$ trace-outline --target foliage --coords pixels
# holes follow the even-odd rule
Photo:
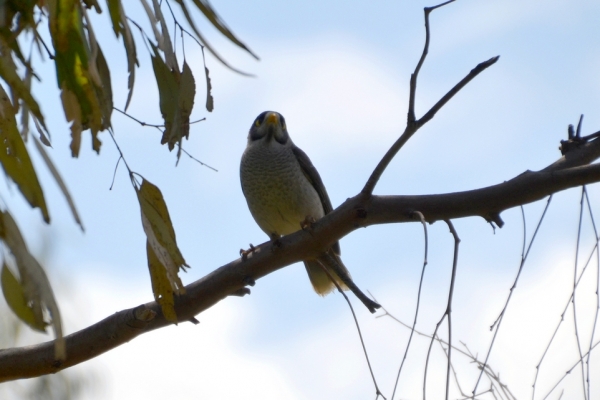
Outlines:
[[[104,54],[95,34],[91,13],[101,14],[103,9],[97,0],[9,0],[0,3],[0,77],[5,82],[0,87],[0,137],[3,147],[0,152],[0,163],[5,173],[15,184],[30,205],[40,209],[45,222],[50,223],[50,215],[39,179],[30,157],[28,146],[30,120],[35,125],[38,137],[33,137],[34,147],[40,154],[63,193],[77,223],[83,227],[74,203],[59,173],[46,153],[45,147],[51,147],[51,135],[46,125],[42,109],[31,91],[32,82],[37,79],[33,56],[34,49],[54,63],[62,107],[70,127],[72,157],[79,157],[82,134],[87,131],[91,134],[93,150],[99,154],[102,143],[98,134],[107,130],[112,136],[111,121],[113,106],[111,74]],[[256,57],[230,30],[206,0],[175,1],[191,28],[192,34],[177,21],[169,2],[141,0],[154,34],[154,40],[147,36],[138,23],[128,18],[123,0],[106,0],[106,6],[115,36],[122,41],[128,68],[128,95],[125,107],[126,111],[132,99],[138,62],[138,49],[131,26],[139,28],[143,40],[151,50],[150,55],[160,98],[159,106],[165,124],[161,144],[168,144],[169,151],[178,146],[177,159],[181,156],[183,138],[189,138],[190,117],[194,104],[196,85],[192,71],[185,61],[179,65],[162,10],[168,9],[179,30],[210,51],[224,64],[229,67],[225,60],[211,47],[193,22],[192,11],[199,10],[218,31],[241,49]],[[65,352],[59,311],[43,267],[30,253],[11,214],[6,210],[0,214],[0,238],[14,257],[5,260],[2,270],[2,291],[13,312],[33,329],[44,331],[48,324],[52,324],[56,339],[55,359],[65,359]],[[183,293],[183,286],[177,274],[186,264],[175,240],[175,234],[161,190],[144,179],[140,185],[127,165],[140,204],[143,228],[148,238],[147,247],[148,261],[154,294],[168,320],[177,323],[173,295]],[[209,70],[205,65],[207,93],[206,109],[210,112],[213,108]],[[16,264],[17,275],[13,270],[8,264]],[[50,43],[46,43],[43,37],[50,37]],[[29,46],[29,53],[23,50]]]

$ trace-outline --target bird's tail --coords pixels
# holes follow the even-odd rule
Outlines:
[[[339,257],[331,249],[328,252],[329,257],[321,257],[317,260],[308,260],[304,262],[306,269],[315,292],[322,296],[325,296],[336,288],[336,287],[322,267],[326,268],[329,273],[342,290],[348,290],[348,288],[330,266],[330,262],[336,262],[339,268],[350,278],[350,275],[347,269]]]

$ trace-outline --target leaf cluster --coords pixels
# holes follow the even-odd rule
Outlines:
[[[176,57],[177,52],[162,11],[168,10],[181,34],[185,33],[202,48],[206,47],[220,62],[231,68],[206,40],[194,23],[193,12],[199,12],[223,35],[240,48],[257,58],[231,31],[206,0],[173,0],[184,17],[192,33],[179,23],[169,1],[140,0],[153,30],[153,40],[126,12],[127,1],[119,0],[106,0],[102,6],[98,0],[8,0],[0,2],[0,146],[0,164],[6,175],[16,186],[31,207],[40,209],[44,222],[50,223],[50,215],[42,186],[27,145],[31,140],[64,195],[76,221],[83,231],[83,224],[66,185],[47,152],[51,145],[51,135],[39,102],[32,89],[32,83],[41,81],[36,73],[40,62],[52,61],[56,72],[56,81],[65,118],[70,124],[70,150],[73,157],[79,157],[83,133],[89,130],[93,150],[99,154],[101,146],[100,133],[107,130],[112,135],[113,89],[109,64],[94,29],[101,21],[95,16],[106,11],[116,39],[122,42],[128,69],[128,92],[124,110],[130,105],[135,84],[136,70],[140,65],[138,47],[131,27],[137,27],[148,50],[160,97],[158,106],[164,121],[161,144],[167,144],[170,151],[178,146],[177,159],[181,155],[183,138],[188,138],[196,88],[193,72],[185,60],[181,66]],[[59,311],[48,279],[41,265],[29,251],[15,221],[8,210],[0,210],[0,239],[12,256],[5,255],[1,275],[3,295],[16,315],[34,329],[44,331],[48,324],[52,324],[56,338],[56,359],[66,358]],[[125,162],[140,204],[143,228],[148,238],[147,245],[148,262],[155,296],[169,321],[177,322],[173,295],[185,292],[177,273],[186,265],[175,241],[175,233],[162,194],[158,188],[144,179],[139,184]],[[206,107],[209,112],[214,109],[208,68],[204,65],[207,86]],[[38,135],[28,135],[31,120]]]

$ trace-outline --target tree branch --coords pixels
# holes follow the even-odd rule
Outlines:
[[[580,165],[600,156],[600,141],[594,140],[567,153],[568,162],[558,161],[547,168],[537,172],[528,171],[504,183],[476,190],[436,195],[402,196],[373,196],[361,193],[345,202],[335,210],[312,225],[309,230],[301,230],[293,234],[280,238],[280,247],[273,247],[270,241],[256,247],[246,260],[237,259],[217,269],[201,279],[186,286],[186,295],[176,297],[175,309],[180,321],[186,321],[231,295],[243,293],[246,283],[260,278],[288,265],[310,258],[316,258],[342,237],[359,228],[377,224],[414,222],[413,213],[418,210],[427,222],[473,216],[480,216],[489,221],[497,221],[501,212],[510,208],[539,200],[553,193],[582,185],[600,181],[600,164]],[[54,361],[54,341],[31,346],[0,350],[0,382],[22,378],[28,378],[56,372],[88,360],[127,342],[144,333],[169,325],[156,302],[150,302],[143,305],[118,312],[97,323],[65,337],[68,356],[64,362]]]

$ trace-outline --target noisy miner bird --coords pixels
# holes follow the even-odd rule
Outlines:
[[[260,228],[273,240],[300,230],[303,225],[319,219],[333,210],[326,190],[317,171],[306,154],[293,143],[288,133],[284,117],[277,112],[265,111],[256,118],[249,131],[247,146],[242,156],[240,168],[241,186],[251,213]],[[339,257],[340,253],[339,242],[336,242],[329,251],[318,259],[303,261],[314,289],[320,295],[325,295],[335,289],[335,285],[323,269],[324,266],[341,288],[347,290],[346,286],[332,268],[332,263],[337,263],[339,272],[346,274],[347,280],[351,279],[349,273]]]

